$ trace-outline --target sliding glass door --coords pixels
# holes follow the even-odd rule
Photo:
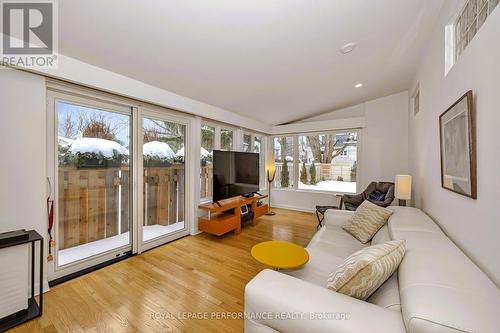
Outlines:
[[[49,282],[57,279],[109,261],[131,253],[138,253],[188,234],[187,217],[189,213],[187,199],[189,178],[186,167],[189,160],[189,118],[170,110],[139,107],[117,98],[95,94],[91,91],[69,90],[48,91],[48,151],[51,162],[48,166],[49,193],[54,205],[54,223],[50,233],[55,241],[51,249],[52,261],[48,263]]]
[[[55,94],[51,101],[54,119],[53,128],[55,134],[53,147],[55,160],[53,174],[54,191],[55,223],[52,229],[52,234],[56,244],[51,249],[53,260],[51,278],[57,278],[130,252],[132,247],[131,229],[132,225],[132,169],[133,153],[131,137],[132,133],[132,108],[125,106],[72,95]]]
[[[187,234],[187,228],[185,223],[186,203],[185,197],[186,191],[186,163],[187,157],[186,135],[187,123],[181,118],[166,117],[165,114],[143,109],[142,114],[142,157],[143,197],[142,246],[143,250],[162,244],[171,239],[177,238]]]

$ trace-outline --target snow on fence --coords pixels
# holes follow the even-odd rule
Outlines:
[[[130,209],[132,204],[130,189],[130,173],[128,167],[98,169],[88,169],[72,167],[60,167],[59,172],[59,195],[58,213],[59,217],[58,234],[59,249],[64,249],[128,232],[131,224]],[[144,226],[153,224],[168,225],[184,220],[184,165],[173,165],[168,167],[146,167],[144,171],[144,205],[145,215]]]

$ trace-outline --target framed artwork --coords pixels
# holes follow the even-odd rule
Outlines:
[[[440,130],[441,174],[441,179],[442,187],[449,190],[477,200],[476,150],[475,125],[475,117],[473,105],[473,91],[469,91],[439,116]]]

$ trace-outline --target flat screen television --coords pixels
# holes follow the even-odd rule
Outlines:
[[[259,153],[236,152],[229,151],[213,150],[213,201],[215,202],[227,198],[254,193],[259,191]]]

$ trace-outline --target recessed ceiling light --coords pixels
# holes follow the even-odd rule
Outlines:
[[[359,83],[355,85],[355,88],[359,88],[363,86],[363,84],[361,83]]]
[[[350,42],[341,47],[340,51],[342,54],[346,54],[352,52],[356,47],[357,46],[356,43]]]

